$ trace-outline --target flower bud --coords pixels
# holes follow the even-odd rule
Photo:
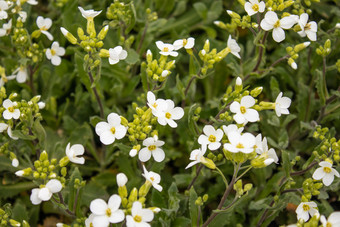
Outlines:
[[[39,108],[40,109],[44,109],[46,105],[45,102],[40,101],[40,102],[37,103]]]
[[[102,29],[99,33],[97,37],[99,38],[97,39],[103,40],[106,36],[109,29],[109,25],[106,25],[106,26],[102,28]]]
[[[160,208],[156,207],[149,207],[148,209],[152,210],[154,213],[158,213],[162,210]]]
[[[249,183],[244,186],[244,191],[246,192],[251,190],[253,186],[251,183]]]
[[[148,63],[151,62],[152,62],[152,58],[153,56],[151,50],[148,49],[146,55],[147,59],[146,57]]]
[[[21,225],[19,222],[12,219],[9,220],[9,221],[11,225],[11,226],[16,227],[20,227]]]
[[[242,91],[243,87],[242,83],[242,79],[239,77],[237,77],[235,85],[235,92],[239,93],[240,92]]]
[[[128,200],[131,204],[132,203],[137,200],[138,192],[137,188],[133,188],[130,193],[130,195]]]
[[[201,162],[205,165],[205,166],[211,169],[215,169],[216,167],[215,163],[211,160],[212,159],[201,157],[205,159]]]
[[[128,180],[127,176],[123,173],[120,173],[116,175],[116,177],[117,185],[120,187],[126,186],[124,185],[126,184]]]
[[[258,87],[254,89],[250,92],[250,95],[255,98],[256,97],[262,93],[263,87]]]
[[[109,51],[106,49],[100,49],[99,57],[100,56],[102,58],[106,58],[110,57]]]
[[[42,162],[46,160],[48,160],[48,155],[46,151],[44,150],[40,155],[39,161],[40,160]]]
[[[68,41],[73,44],[76,44],[77,43],[77,39],[69,32],[64,28],[62,26],[60,29],[63,34]]]
[[[137,150],[135,149],[131,149],[129,153],[130,157],[135,157],[137,154]]]
[[[296,53],[299,52],[304,49],[310,45],[310,42],[305,42],[300,44],[299,44],[294,47],[294,50]]]
[[[68,157],[66,156],[64,156],[59,162],[60,167],[65,167],[69,162],[70,161]]]

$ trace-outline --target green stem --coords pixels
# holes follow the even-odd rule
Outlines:
[[[225,184],[226,188],[228,188],[228,182],[221,170],[217,167],[216,168],[217,172],[221,175]]]
[[[253,166],[249,166],[241,175],[237,177],[236,181],[237,181],[243,176],[250,170],[254,167]]]

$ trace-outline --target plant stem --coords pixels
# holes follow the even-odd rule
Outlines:
[[[326,67],[327,69],[326,62],[326,57],[323,57],[323,71],[322,69],[323,77],[323,82],[325,93],[326,98],[328,98],[328,93],[326,79]]]
[[[101,118],[104,118],[104,114],[103,105],[101,101],[97,90],[95,85],[94,84],[94,79],[91,71],[89,67],[88,69],[88,73],[90,80],[92,89],[95,95],[95,97],[99,106],[100,110],[100,114]]]
[[[200,172],[204,166],[203,164],[200,164],[196,171],[196,175],[192,180],[188,187],[187,186],[187,190],[191,190],[190,189],[193,185],[197,179],[199,175]]]
[[[228,187],[228,182],[221,170],[217,167],[216,168],[217,172],[221,175],[226,186],[227,189]]]
[[[238,176],[236,180],[234,181],[237,181],[243,176],[250,170],[254,167],[250,166],[239,176]]]

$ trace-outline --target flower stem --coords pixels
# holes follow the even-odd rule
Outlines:
[[[227,189],[228,187],[228,182],[221,170],[217,167],[216,168],[217,172],[221,175],[226,186]]]
[[[94,79],[91,71],[89,67],[88,72],[88,73],[90,80],[92,89],[95,95],[95,97],[99,106],[100,110],[100,114],[101,118],[104,118],[104,114],[103,105],[101,101],[97,90],[95,85],[94,84]]]

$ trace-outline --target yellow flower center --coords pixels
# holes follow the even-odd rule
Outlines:
[[[90,226],[90,227],[94,227],[93,223],[91,221]]]
[[[276,20],[278,21],[274,24],[274,28],[276,28],[280,27],[280,20]]]
[[[304,30],[310,30],[311,28],[311,24],[309,23],[305,25],[307,26],[304,27]]]
[[[242,107],[241,105],[240,110],[242,114],[246,113],[246,109],[243,105]]]
[[[57,52],[53,49],[51,49],[51,54],[53,57],[56,53]]]
[[[150,177],[150,180],[152,181],[156,180],[152,177]]]
[[[188,43],[187,39],[183,39],[183,46],[184,46]]]
[[[14,107],[9,107],[8,110],[9,112],[13,113],[14,111]]]
[[[164,47],[163,50],[163,52],[168,52],[169,51],[168,47]]]
[[[44,26],[39,29],[42,31],[47,31],[48,29]]]
[[[210,135],[208,139],[211,143],[212,141],[212,143],[216,141],[216,137],[214,135]]]
[[[116,132],[115,127],[113,127],[109,130],[113,133],[111,134],[115,134],[115,130]]]
[[[138,215],[135,215],[134,217],[134,221],[139,223],[140,222],[142,221],[142,217]]]
[[[252,8],[255,12],[259,11],[259,7],[258,4],[254,4],[252,7]]]
[[[306,211],[308,211],[310,209],[309,205],[305,204],[303,206],[303,210]]]
[[[166,118],[169,119],[171,118],[171,115],[168,111],[165,115]]]
[[[324,172],[329,173],[331,172],[331,168],[327,167],[325,167],[323,168]]]
[[[151,152],[152,151],[156,149],[156,146],[155,145],[152,145],[148,146],[148,148]]]
[[[236,145],[236,148],[244,148],[243,144],[239,143]]]
[[[106,215],[109,217],[111,217],[111,215],[112,213],[110,208],[109,207],[106,211]]]
[[[156,107],[158,106],[156,102],[152,105],[154,108],[158,108]]]
[[[326,225],[326,227],[332,227],[333,225],[329,222],[327,222]]]

